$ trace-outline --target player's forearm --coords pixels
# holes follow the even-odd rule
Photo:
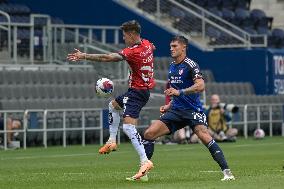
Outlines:
[[[195,93],[200,93],[204,91],[205,87],[204,83],[200,82],[201,83],[196,83],[190,87],[180,90],[180,94],[182,94],[182,93],[186,95],[192,94]]]
[[[89,54],[85,53],[83,59],[92,61],[101,62],[108,62],[113,61],[111,57],[109,56],[111,55],[105,54]]]

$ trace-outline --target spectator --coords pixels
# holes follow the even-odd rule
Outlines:
[[[219,95],[215,94],[214,93],[211,97],[210,102],[210,106],[208,110],[205,113],[207,117],[208,125],[208,127],[210,131],[211,136],[217,141],[235,141],[236,139],[236,135],[238,134],[238,130],[235,128],[228,128],[227,123],[227,122],[231,120],[230,112],[227,112],[229,111],[223,109],[220,105],[220,99]]]
[[[16,119],[14,119],[10,117],[7,118],[6,126],[6,130],[9,131],[17,129],[20,129],[21,127],[21,121]],[[17,148],[17,146],[15,146],[12,142],[13,137],[14,133],[12,132],[8,132],[7,135],[7,147],[13,149]],[[4,119],[0,113],[0,130],[4,130]]]

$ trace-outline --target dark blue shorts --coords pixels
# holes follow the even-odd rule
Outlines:
[[[123,117],[129,117],[137,119],[139,116],[141,109],[145,106],[149,99],[150,95],[150,91],[147,89],[143,90],[145,89],[140,90],[138,89],[129,88],[127,92],[117,97],[115,100],[123,110]]]
[[[185,127],[186,126],[190,126],[191,129],[194,130],[194,127],[198,125],[203,125],[207,127],[206,115],[202,112],[197,112],[190,110],[176,110],[170,109],[164,114],[160,117],[160,121],[164,122],[169,129],[170,130],[170,134],[173,133],[178,130]]]

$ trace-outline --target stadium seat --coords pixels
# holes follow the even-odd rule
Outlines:
[[[222,15],[223,19],[231,23],[235,18],[235,13],[232,11],[226,8],[223,8],[222,11]]]
[[[187,15],[184,13],[185,12],[176,7],[172,7],[169,13],[170,16],[175,19],[181,19],[185,17]]]
[[[207,1],[207,9],[211,10],[214,9],[219,9],[221,5],[221,0],[211,0]]]
[[[208,0],[195,0],[194,3],[195,3],[201,7],[206,8],[207,8],[208,2]]]
[[[237,2],[237,0],[222,0],[221,3],[222,8],[224,9],[225,7],[225,9],[234,10],[236,6]]]
[[[237,0],[236,3],[236,8],[240,8],[248,10],[250,9],[250,6],[251,0]]]
[[[271,37],[270,35],[268,39],[269,45],[270,47],[281,48],[284,46],[284,31],[281,29],[276,28],[272,30],[272,32]]]

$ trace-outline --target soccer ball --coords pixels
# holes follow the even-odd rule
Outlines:
[[[112,93],[114,89],[114,87],[113,83],[110,79],[106,78],[102,78],[98,80],[97,79],[96,86],[96,94],[101,97],[109,97]]]
[[[264,138],[265,134],[265,132],[261,129],[256,129],[254,132],[254,138],[256,139],[260,139]]]

